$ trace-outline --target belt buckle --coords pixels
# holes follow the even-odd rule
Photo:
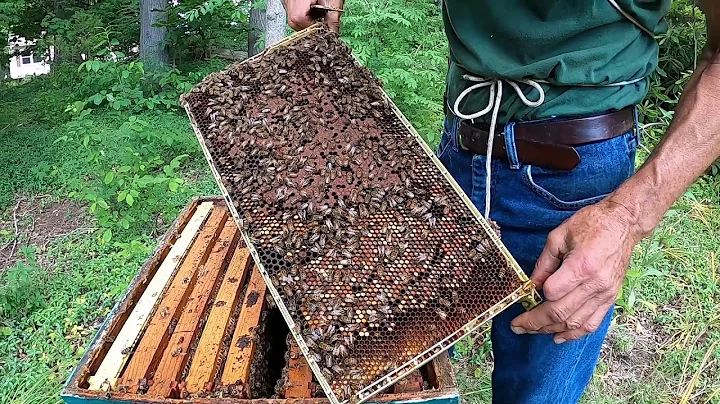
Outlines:
[[[461,121],[461,126],[464,125],[468,127],[467,131],[459,130],[459,139],[458,143],[461,148],[466,151],[472,151],[464,143],[465,138],[468,133],[471,137],[470,141],[475,143],[477,131],[482,129],[475,128],[466,120]],[[504,131],[495,134],[495,141],[504,138]],[[488,130],[487,134],[488,140],[490,134]],[[487,142],[486,140],[485,147],[487,147]]]
[[[464,136],[461,134],[459,137],[459,142],[458,142],[462,150],[468,151],[471,150],[467,147],[465,145],[463,139],[464,141]]]

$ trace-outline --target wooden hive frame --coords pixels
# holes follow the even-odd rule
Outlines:
[[[306,362],[296,346],[290,353],[290,379],[287,399],[168,398],[185,389],[196,391],[207,388],[217,378],[226,383],[248,380],[248,365],[252,350],[236,350],[232,369],[216,375],[220,368],[217,362],[223,337],[232,331],[232,346],[259,321],[259,313],[264,303],[265,283],[253,267],[248,250],[240,247],[237,227],[227,218],[225,201],[217,196],[194,199],[172,225],[149,260],[144,264],[124,295],[105,320],[80,362],[69,378],[61,395],[67,403],[193,403],[216,404],[230,402],[244,404],[285,404],[294,403],[325,404],[330,401],[325,398],[311,398],[312,390],[307,386],[312,377]],[[459,401],[453,373],[447,357],[441,356],[425,368],[425,379],[431,381],[432,389],[422,391],[419,373],[408,383],[415,386],[408,389],[399,386],[396,393],[377,396],[377,402],[422,401],[453,404]],[[154,326],[163,338],[152,335],[157,345],[155,350],[143,351],[143,365],[130,374],[134,356],[129,352],[123,353],[122,364],[118,365],[112,355],[112,347],[139,309],[147,310],[148,321],[142,326],[137,327],[132,350],[141,344],[146,332]],[[175,258],[176,270],[165,282],[165,288],[154,296],[153,307],[143,308],[143,297],[148,290],[152,291],[153,280],[168,259],[173,260],[174,246],[183,247],[182,259]],[[112,380],[99,380],[97,376],[108,358],[120,374]],[[149,377],[148,371],[163,381],[149,385],[147,394],[138,393],[136,378]],[[198,341],[196,353],[202,359],[188,364],[183,358],[193,340]],[[242,312],[247,311],[244,318],[231,325],[232,308],[241,303]],[[194,230],[193,242],[187,245],[180,241],[186,230]],[[168,312],[163,319],[163,309],[168,303],[178,305],[173,315]],[[190,229],[197,214],[204,215],[202,226]],[[167,323],[168,316],[176,320],[169,331]],[[130,388],[117,390],[121,384],[128,384]],[[214,295],[214,305],[205,306]],[[245,310],[246,306],[257,307],[257,310]],[[243,297],[242,284],[248,284]],[[180,374],[187,375],[180,385]],[[252,304],[247,300],[256,292]],[[207,209],[208,204],[213,204],[212,210]],[[221,267],[227,268],[222,274]]]
[[[361,404],[390,385],[410,375],[416,370],[444,352],[465,335],[478,330],[481,326],[503,310],[515,303],[521,303],[527,310],[535,307],[541,299],[532,282],[523,271],[486,220],[415,129],[385,92],[381,89],[385,101],[422,148],[428,158],[432,161],[479,223],[495,245],[510,264],[510,269],[515,273],[522,283],[516,290],[460,328],[437,343],[361,390],[350,401],[355,404]],[[211,170],[221,191],[227,202],[233,218],[239,223],[240,217],[223,182],[220,174],[214,165],[212,156],[191,110],[191,107],[183,95],[181,102],[187,112],[204,154],[210,164]],[[296,323],[284,304],[280,295],[272,284],[272,280],[262,264],[257,265],[269,288],[269,292],[275,300],[298,344],[299,348],[307,358],[310,354],[310,350],[300,334],[295,331]],[[268,48],[262,53],[239,63],[244,64],[255,59],[262,58],[265,54],[282,48],[316,32],[324,28],[321,22],[283,39]],[[315,360],[308,362],[316,378],[333,404],[341,404]],[[260,256],[244,232],[242,235],[255,261],[261,263]]]

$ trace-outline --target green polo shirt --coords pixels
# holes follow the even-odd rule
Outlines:
[[[544,104],[536,108],[525,106],[508,84],[503,85],[504,94],[499,115],[499,122],[535,120],[558,116],[590,115],[623,108],[640,102],[646,94],[649,84],[649,76],[658,64],[658,43],[627,19],[606,0],[443,0],[443,16],[451,54],[451,63],[447,80],[448,103],[451,109],[459,94],[472,83],[462,78],[465,73],[489,78],[532,79],[545,80],[553,84],[541,84],[547,96]],[[664,18],[670,8],[671,0],[615,0],[623,9],[656,35],[666,32],[667,26]],[[488,106],[489,91],[487,87],[472,92],[460,103],[460,112],[469,115]],[[527,85],[520,84],[530,101],[538,99],[538,92]],[[607,84],[630,81],[642,78],[638,83],[611,87],[601,87]],[[489,113],[479,121],[490,121]]]

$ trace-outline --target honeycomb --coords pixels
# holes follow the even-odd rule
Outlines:
[[[490,227],[385,94],[379,81],[353,58],[349,48],[333,33],[320,24],[297,34],[256,57],[209,76],[182,99],[210,165],[269,288],[326,395],[333,402],[363,402],[433,358],[513,302],[521,300],[532,306],[536,300],[532,286]]]

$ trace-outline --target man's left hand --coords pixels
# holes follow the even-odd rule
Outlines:
[[[600,202],[579,211],[550,233],[546,244],[537,262],[531,277],[537,288],[543,290],[546,301],[536,308],[517,317],[511,323],[512,330],[517,334],[552,333],[556,343],[577,339],[598,329],[609,309],[614,305],[625,276],[633,248],[641,238],[634,228],[635,221],[630,212],[621,205],[609,199]]]

